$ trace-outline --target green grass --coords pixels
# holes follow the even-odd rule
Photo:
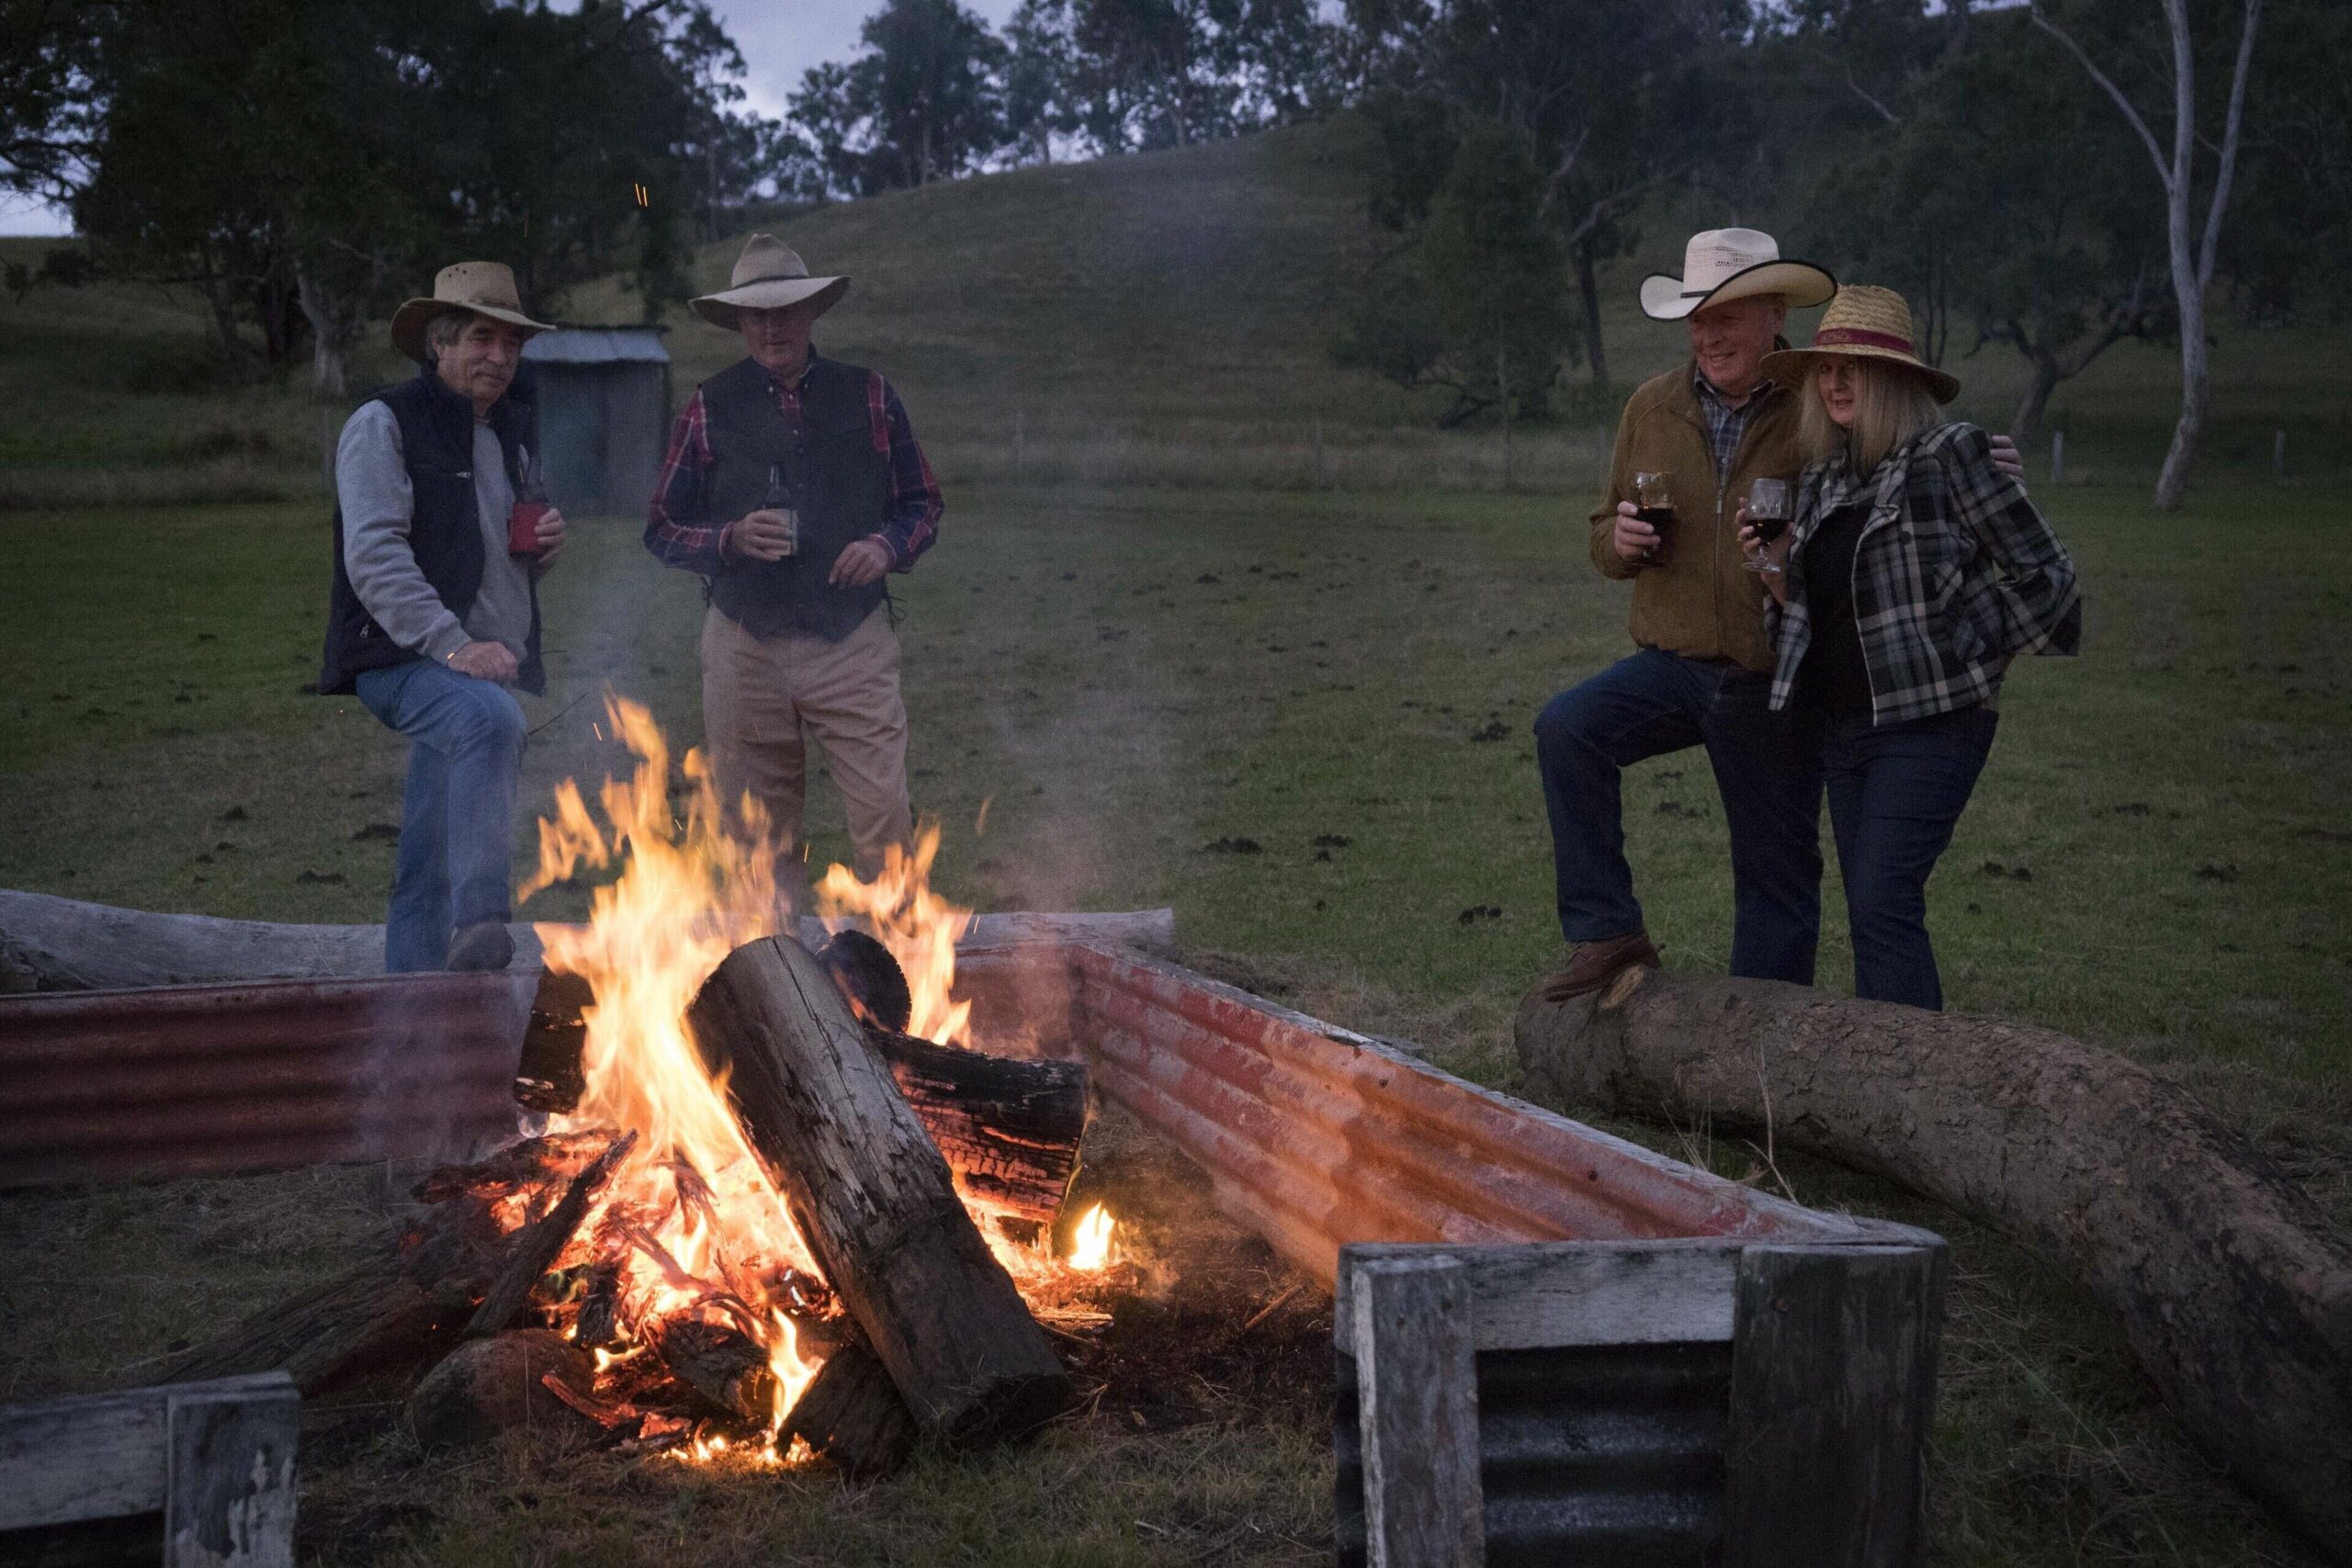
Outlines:
[[[1623,592],[1585,565],[1577,504],[1547,498],[976,489],[956,493],[939,548],[901,585],[917,803],[946,824],[944,886],[978,907],[1174,908],[1190,953],[1269,993],[1358,1028],[1426,1040],[1447,1066],[1515,1089],[1508,1017],[1520,991],[1559,951],[1528,726],[1543,699],[1623,650]],[[2055,497],[2052,513],[2081,559],[2092,612],[2084,658],[2027,662],[2009,683],[1999,745],[1930,896],[1952,1006],[2042,1021],[2131,1054],[2193,1085],[2343,1216],[2352,1213],[2346,1043],[2352,990],[2352,863],[2338,802],[2352,748],[2345,626],[2352,577],[2318,496],[2241,491],[2158,519],[2136,492],[2093,488]],[[319,920],[379,919],[390,853],[352,834],[397,815],[399,746],[353,704],[309,698],[325,558],[322,523],[307,505],[0,518],[2,883],[143,907]],[[2296,1561],[2186,1449],[2104,1312],[1997,1236],[1855,1178],[1782,1157],[1800,1199],[1896,1214],[1952,1234],[1959,1278],[1938,1448],[1940,1562]],[[1155,1518],[1136,1499],[1250,1493],[1241,1514],[1285,1537],[1222,1549],[1235,1561],[1283,1561],[1317,1484],[1318,1434],[1295,1432],[1295,1450],[1233,1436],[1172,1492],[1162,1450],[1062,1450],[933,1473],[854,1501],[845,1537],[958,1552],[961,1529],[1037,1543],[1015,1519],[1078,1508],[1062,1562],[1182,1561],[1119,1517]],[[642,556],[628,523],[594,522],[549,584],[553,683],[526,767],[526,801],[617,762],[592,726],[605,684],[645,700],[682,742],[698,737],[695,584]],[[30,1247],[135,1256],[159,1290],[93,1325],[11,1337],[1,1387],[103,1383],[202,1321],[203,1303],[265,1294],[332,1243],[342,1221],[266,1257],[154,1230],[140,1198],[99,1198],[110,1223]],[[1632,771],[1626,818],[1641,889],[1674,964],[1721,968],[1730,919],[1720,807],[1702,760],[1684,754]],[[413,1560],[460,1562],[527,1528],[531,1468],[484,1471],[420,1525]],[[678,1528],[748,1544],[775,1524],[772,1495],[667,1483],[609,1503],[612,1530]],[[1620,1127],[1738,1175],[1758,1163],[1747,1146]],[[837,803],[821,786],[811,809],[820,855],[843,853]],[[1849,958],[1833,917],[1823,980],[1844,986]],[[241,1183],[189,1184],[233,1216]],[[610,1541],[584,1560],[639,1561]]]

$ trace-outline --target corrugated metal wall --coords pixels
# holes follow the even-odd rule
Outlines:
[[[491,975],[420,975],[355,980],[188,986],[135,991],[48,994],[0,999],[0,1186],[132,1177],[199,1175],[338,1161],[456,1157],[515,1134],[514,1077],[537,972]]]
[[[1490,1568],[1698,1568],[1719,1560],[1723,1530],[1733,1347],[1716,1344],[1614,1345],[1479,1352],[1476,1358],[1487,1557]],[[1363,1568],[1366,1556],[1358,1388],[1352,1354],[1338,1355],[1335,1422],[1337,1557],[1343,1568]]]

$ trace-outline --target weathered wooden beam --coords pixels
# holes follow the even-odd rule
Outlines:
[[[129,909],[17,890],[0,889],[0,989],[74,990],[130,988],[210,981],[285,977],[355,977],[383,974],[383,928],[379,925],[317,925],[240,920]],[[1047,941],[1088,942],[1165,953],[1175,944],[1172,910],[1109,913],[1007,912],[977,915],[958,943],[987,945]],[[537,964],[542,950],[533,923],[512,924],[518,968]],[[800,940],[820,946],[827,937],[822,922],[810,917],[800,923]]]
[[[1726,1568],[1914,1568],[1924,1549],[1926,1448],[1931,1424],[1945,1251],[1939,1247],[1758,1247],[1740,1252],[1735,1321],[1724,1542]]]
[[[1346,1303],[1358,1379],[1368,1560],[1373,1568],[1477,1568],[1486,1559],[1472,1303],[1466,1272],[1458,1259],[1441,1255],[1350,1262]]]

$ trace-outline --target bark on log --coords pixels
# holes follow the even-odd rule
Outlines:
[[[378,1254],[337,1277],[256,1312],[216,1337],[170,1359],[153,1382],[181,1382],[284,1369],[306,1398],[381,1366],[423,1356],[437,1346],[455,1340],[484,1286],[503,1258],[503,1240],[472,1204],[438,1207],[389,1235]]]
[[[592,1357],[548,1329],[524,1329],[461,1343],[430,1371],[413,1392],[405,1408],[413,1433],[425,1448],[458,1447],[489,1440],[509,1431],[528,1430],[553,1436],[586,1436],[596,1429],[577,1405],[547,1385],[550,1377],[575,1392],[594,1388],[594,1366]]]
[[[1531,993],[1516,1020],[1517,1050],[1529,1077],[1570,1107],[1599,1106],[1675,1121],[1770,1131],[1776,1140],[1872,1173],[2000,1226],[2072,1271],[2121,1317],[2135,1354],[2193,1440],[2301,1531],[2343,1558],[2352,1533],[2352,1243],[2304,1193],[2185,1091],[2120,1056],[2034,1026],[1842,998],[1778,983],[1634,970],[1601,994],[1558,1005]]]
[[[790,1411],[778,1438],[786,1449],[796,1435],[809,1444],[811,1450],[848,1474],[865,1480],[898,1470],[911,1451],[919,1428],[885,1369],[868,1346],[860,1339],[834,1350]]]
[[[0,989],[74,990],[130,988],[198,982],[282,977],[354,977],[383,974],[383,927],[377,925],[319,925],[232,920],[203,916],[132,910],[22,891],[0,889]],[[1099,942],[1164,954],[1174,947],[1173,911],[1071,914],[1020,912],[978,915],[958,945],[986,945],[1052,940]],[[532,924],[510,925],[516,946],[515,967],[537,966],[543,952]],[[801,921],[801,940],[820,946],[827,933],[814,918]]]
[[[598,1190],[638,1140],[633,1129],[612,1142],[594,1162],[572,1178],[561,1200],[545,1215],[525,1227],[465,1331],[469,1339],[497,1336],[508,1328],[526,1304],[530,1292],[553,1264],[578,1230]]]
[[[808,950],[788,939],[766,938],[741,946],[717,968],[688,1010],[689,1023],[707,1066],[726,1080],[737,1115],[832,1289],[859,1324],[906,1403],[925,1429],[953,1440],[976,1440],[1031,1429],[1058,1411],[1068,1388],[1064,1371],[1001,1267],[994,1260],[954,1190],[948,1168],[874,1053],[824,968]]]

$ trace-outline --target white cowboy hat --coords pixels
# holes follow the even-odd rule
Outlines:
[[[1921,361],[1915,351],[1911,313],[1905,297],[1893,290],[1873,286],[1850,285],[1841,288],[1819,323],[1813,344],[1808,350],[1781,350],[1766,355],[1761,363],[1766,374],[1786,382],[1799,383],[1816,359],[1826,355],[1873,359],[1902,367],[1924,379],[1939,404],[1951,402],[1961,387],[1956,377]]]
[[[1826,270],[1809,263],[1781,260],[1773,237],[1750,229],[1730,228],[1697,232],[1686,246],[1682,277],[1653,274],[1641,285],[1640,299],[1644,313],[1656,320],[1679,320],[1706,306],[1741,298],[1770,295],[1783,297],[1792,310],[1823,304],[1837,291],[1837,282]]]
[[[694,311],[714,325],[733,330],[741,309],[775,309],[814,299],[818,314],[830,308],[845,293],[851,280],[846,276],[811,277],[800,255],[783,242],[764,234],[754,234],[747,241],[733,267],[729,289],[690,300]]]
[[[409,299],[394,312],[389,331],[394,347],[408,358],[423,362],[429,360],[423,334],[433,318],[460,310],[519,326],[527,337],[551,328],[524,314],[511,268],[501,263],[475,261],[457,263],[442,269],[435,276],[432,297]]]

